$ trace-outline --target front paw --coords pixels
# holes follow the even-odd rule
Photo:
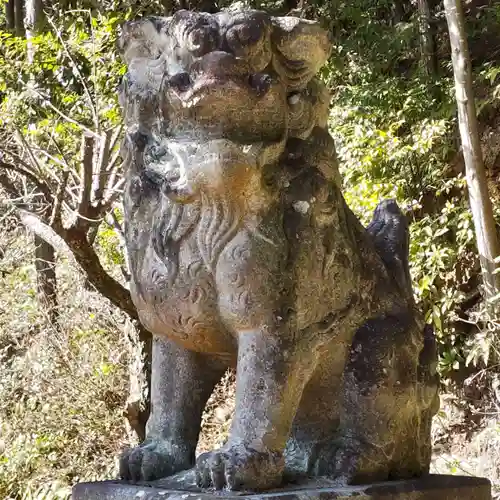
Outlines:
[[[119,459],[120,473],[120,478],[125,480],[138,481],[149,481],[170,476],[180,471],[191,468],[194,460],[186,452],[172,446],[169,442],[158,440],[147,439],[138,446],[124,451]]]
[[[266,451],[257,451],[243,445],[225,445],[221,449],[199,455],[196,464],[196,474],[198,486],[204,488],[212,487],[218,490],[226,488],[230,490],[263,490],[279,486],[281,484],[284,467],[284,460],[282,452]]]

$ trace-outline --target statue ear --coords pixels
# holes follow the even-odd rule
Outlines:
[[[293,17],[273,17],[272,22],[272,43],[275,56],[275,69],[283,80],[289,87],[289,91],[303,90],[307,84],[326,62],[331,52],[331,42],[329,33],[316,22]]]
[[[148,17],[137,20],[125,22],[121,27],[121,34],[118,40],[118,47],[124,60],[128,65],[133,59],[140,58],[147,58],[156,59],[165,48],[166,44],[166,39],[165,35],[171,23],[171,17]]]

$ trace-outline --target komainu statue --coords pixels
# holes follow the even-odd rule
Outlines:
[[[180,10],[171,17],[146,18],[125,24],[119,44],[128,67],[119,92],[127,129],[123,149],[126,172],[125,207],[126,239],[131,271],[131,292],[142,322],[154,335],[150,418],[145,442],[121,456],[121,477],[135,481],[149,481],[192,468],[200,487],[239,490],[267,490],[301,477],[328,477],[342,485],[418,476],[428,472],[431,450],[429,425],[438,408],[435,337],[414,305],[408,263],[408,223],[394,201],[382,201],[369,226],[364,228],[344,201],[333,139],[328,133],[329,93],[317,74],[332,50],[328,34],[315,22],[292,17],[273,17],[261,11],[231,8],[213,15]],[[202,413],[212,390],[228,367],[236,367],[236,409],[228,441],[219,449],[195,457]]]

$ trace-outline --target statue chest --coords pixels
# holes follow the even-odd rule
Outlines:
[[[164,335],[192,350],[218,352],[233,352],[236,348],[237,330],[260,327],[263,322],[271,321],[283,286],[282,281],[283,274],[279,270],[285,258],[284,246],[276,243],[277,235],[269,239],[262,235],[256,235],[241,226],[235,231],[219,231],[218,235],[215,228],[193,228],[179,240],[171,239],[161,245],[152,234],[145,245],[129,244],[129,256],[133,279],[131,287],[132,296],[144,326],[157,335]]]
[[[187,235],[180,241],[172,241],[162,248],[162,254],[152,239],[145,248],[130,256],[133,280],[131,287],[131,293],[142,323],[155,335],[164,335],[192,350],[222,352],[233,351],[233,339],[221,320],[218,309],[218,296],[215,278],[210,265],[207,265],[206,258],[199,249],[197,236],[194,232]]]

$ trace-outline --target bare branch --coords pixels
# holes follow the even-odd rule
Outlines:
[[[118,161],[120,157],[119,151],[116,151],[109,163],[107,177],[107,184],[106,191],[112,191],[114,186],[116,183],[116,178],[120,169],[121,165]]]
[[[70,249],[64,240],[64,234],[59,234],[52,228],[46,224],[36,215],[26,210],[21,209],[17,212],[22,223],[30,230],[50,245],[59,252],[73,258],[73,255]]]
[[[72,174],[73,178],[78,186],[76,186],[72,189],[79,188],[80,177],[77,172],[72,169],[68,167],[63,170],[63,176],[65,176],[64,187],[65,192],[68,196],[70,201],[73,202],[72,210],[73,209],[78,206],[79,201],[79,197],[77,193],[73,192],[71,188],[68,187],[69,179],[69,174]],[[43,170],[48,174],[54,181],[57,186],[57,192],[59,192],[61,184],[61,178],[49,167]],[[40,150],[41,152],[45,152],[44,150]]]
[[[96,168],[94,179],[94,187],[93,189],[94,201],[100,201],[103,195],[107,178],[107,166],[109,161],[111,149],[110,150],[111,131],[106,131],[101,138],[99,158]]]
[[[82,141],[82,147],[81,156],[82,154],[81,169],[80,201],[77,212],[79,216],[85,218],[88,216],[91,204],[92,179],[93,173],[94,146],[95,144],[94,137],[87,134],[83,134]]]
[[[77,261],[88,276],[89,282],[104,296],[108,298],[111,302],[129,315],[132,319],[138,319],[137,311],[131,299],[130,292],[104,270],[94,249],[89,243],[86,237],[86,233],[79,229],[73,227],[68,230],[65,240],[72,250]]]
[[[16,146],[18,146],[17,144],[9,148],[7,151],[4,146],[0,146],[0,150],[4,156],[7,156],[11,158],[11,164],[18,164],[22,166],[25,172],[29,172],[33,176],[37,177],[37,172],[33,168],[31,164],[24,160],[22,156],[19,153]],[[14,149],[14,152],[11,150]]]
[[[97,291],[126,313],[133,319],[138,319],[137,311],[131,299],[129,291],[113,278],[104,270],[94,249],[88,242],[84,232],[74,227],[67,230],[56,231],[45,223],[36,215],[26,210],[18,210],[17,212],[22,223],[30,230],[58,251],[77,263]]]
[[[113,156],[110,162],[110,165],[113,164],[113,167],[109,172],[109,177],[107,183],[107,187],[106,189],[107,193],[112,192],[116,183],[116,178],[118,173],[119,165],[114,165],[115,164],[118,157],[118,153]]]
[[[62,161],[55,157],[49,153],[44,149],[37,146],[32,146],[32,149],[43,155],[55,163],[63,167],[67,167],[66,161],[65,159]]]
[[[52,203],[52,193],[50,187],[42,180],[38,178],[35,174],[30,171],[16,165],[9,163],[0,160],[0,168],[11,171],[19,173],[37,187],[47,203]]]
[[[111,173],[112,176],[116,175],[116,170],[115,166],[120,157],[120,148],[117,148],[113,154],[107,166],[107,171]],[[110,152],[113,151],[118,142],[120,138],[121,133],[123,129],[123,123],[117,129],[112,139],[110,147]],[[109,185],[112,186],[114,182],[114,177],[113,180]]]
[[[121,165],[117,163],[120,158],[120,148],[117,148],[110,159],[107,167],[107,171],[106,182],[107,182],[106,193],[107,193],[105,197],[109,197],[109,192],[113,192],[117,175]],[[116,135],[114,142],[115,145],[118,140],[119,135]],[[112,148],[109,149],[112,151]]]
[[[75,169],[71,166],[62,149],[59,144],[54,137],[53,134],[50,134],[50,140],[54,145],[59,155],[60,155],[64,162],[64,166],[69,169],[70,169],[71,173],[75,176],[75,179],[78,179],[78,174]]]
[[[55,197],[54,203],[49,225],[52,227],[62,227],[62,208],[64,195],[66,191],[67,185],[69,178],[69,170],[65,170],[64,172]]]

